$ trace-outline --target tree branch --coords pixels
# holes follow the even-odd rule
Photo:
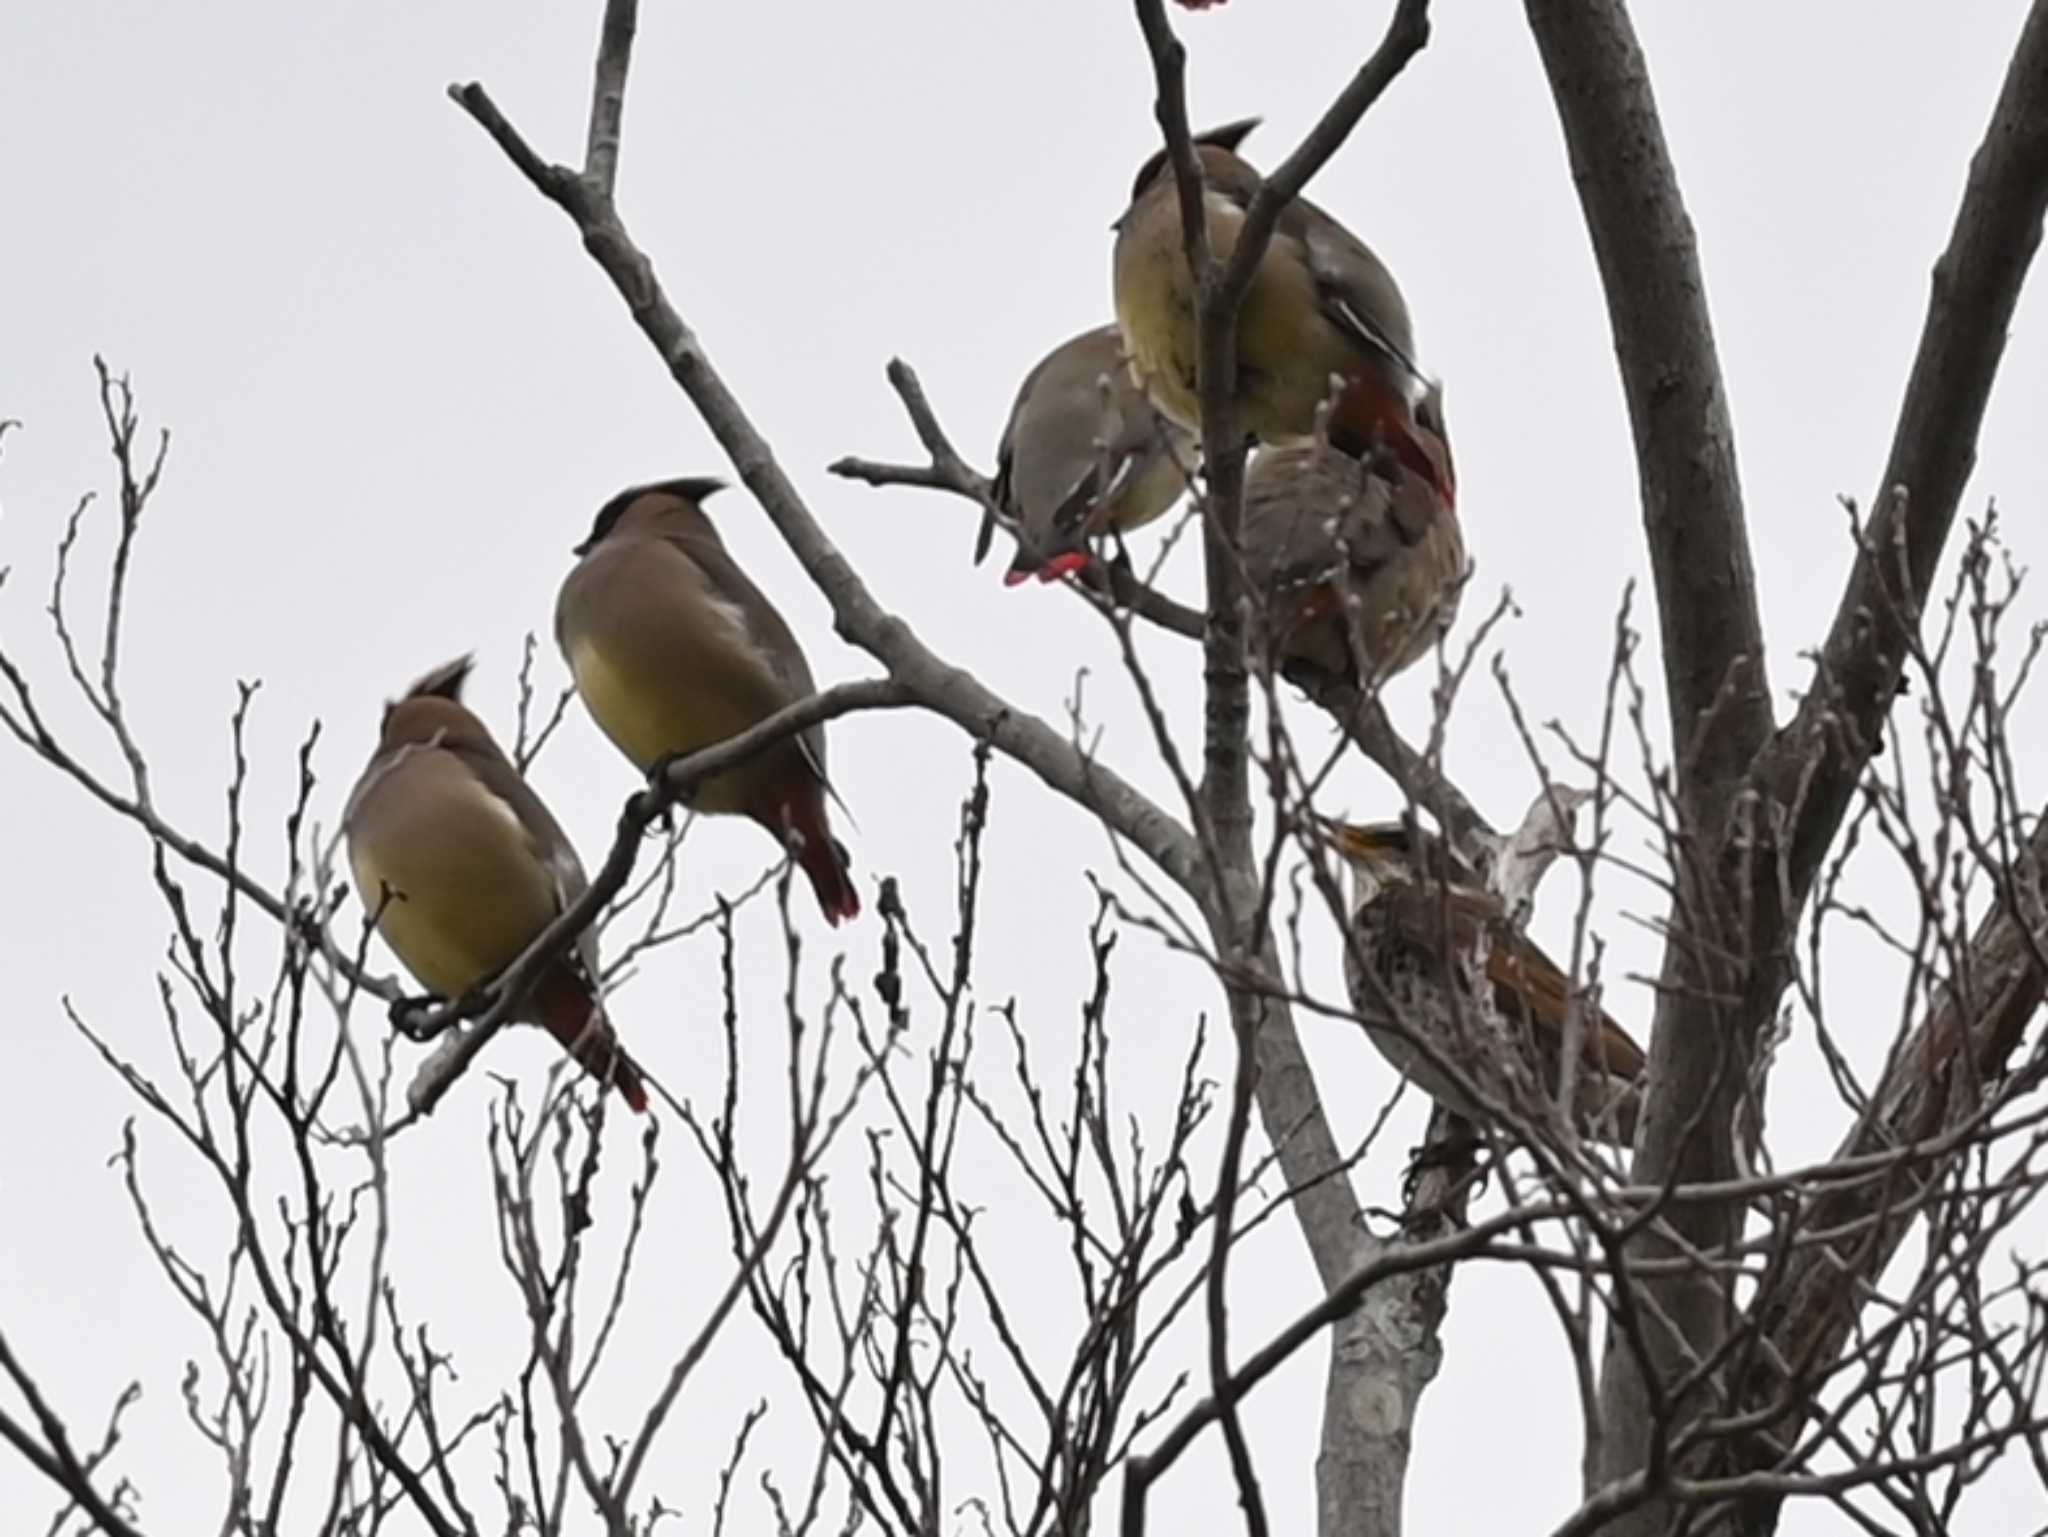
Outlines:
[[[2022,286],[2039,243],[2048,199],[2048,2],[2032,4],[1985,135],[1975,154],[1948,246],[1934,265],[1927,313],[1869,526],[1801,707],[1764,757],[1758,778],[1780,805],[1790,808],[1789,875],[1795,897],[1803,899],[1844,815],[1858,777],[1878,746],[1919,619],[1975,457],[1978,435]]]
[[[1557,106],[1576,186],[1599,269],[1636,445],[1645,526],[1658,598],[1673,747],[1680,769],[1681,806],[1696,827],[1715,837],[1729,799],[1772,727],[1766,662],[1732,431],[1693,230],[1666,145],[1647,69],[1623,0],[1526,0],[1528,15]]]
[[[11,1349],[4,1335],[0,1335],[0,1369],[12,1380],[34,1416],[42,1435],[42,1444],[4,1412],[0,1412],[0,1439],[9,1442],[38,1470],[59,1487],[111,1537],[140,1537],[136,1530],[94,1489],[89,1471],[72,1449],[65,1427]]]

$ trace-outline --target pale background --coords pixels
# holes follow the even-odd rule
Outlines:
[[[547,626],[555,587],[597,503],[628,481],[728,469],[575,239],[442,92],[449,80],[481,78],[546,156],[580,158],[597,4],[128,5],[15,0],[0,21],[0,141],[9,146],[0,270],[0,414],[26,420],[0,459],[0,626],[52,687],[57,675],[40,616],[53,539],[80,492],[109,483],[89,360],[100,349],[177,439],[134,587],[128,691],[167,814],[195,832],[218,828],[234,679],[263,679],[254,732],[259,864],[271,874],[292,746],[313,716],[327,723],[319,813],[331,825],[387,696],[453,652],[478,650],[477,703],[507,729],[521,634]],[[960,446],[985,465],[1018,377],[1049,344],[1108,317],[1108,227],[1154,138],[1147,62],[1129,8],[1110,4],[671,5],[650,0],[630,87],[620,202],[672,293],[841,548],[930,643],[1021,704],[1059,718],[1078,668],[1117,766],[1167,796],[1105,630],[1070,599],[967,566],[974,525],[963,503],[836,482],[822,468],[839,454],[916,455],[881,368],[892,354],[914,361]],[[1645,46],[1699,237],[1740,450],[1777,688],[1798,688],[1849,558],[1838,494],[1873,491],[1938,253],[2023,11],[2021,4],[1771,3],[1639,6]],[[1619,595],[1632,578],[1655,657],[1628,432],[1592,261],[1533,44],[1513,7],[1442,5],[1432,45],[1312,189],[1395,266],[1450,400],[1477,608],[1508,583],[1523,613],[1502,635],[1528,715],[1594,729]],[[152,988],[165,931],[138,835],[10,746],[0,754],[0,929],[8,958],[10,1067],[0,1075],[0,1317],[84,1442],[131,1375],[146,1383],[124,1456],[152,1533],[217,1522],[217,1468],[179,1420],[179,1363],[203,1347],[146,1260],[107,1157],[133,1104],[62,1019],[61,995],[147,1064],[166,1059]],[[1560,1349],[1525,1278],[1467,1269],[1454,1287],[1443,1376],[1423,1407],[1407,1510],[1416,1532],[1543,1531],[1576,1503],[1579,1441]],[[1083,975],[1084,866],[1108,868],[1098,833],[1010,768],[998,771],[979,987],[988,1002],[1015,994],[1053,1062],[1068,1049]],[[481,1081],[396,1154],[404,1300],[484,1376],[523,1329],[487,1230]],[[1266,163],[1289,147],[1378,37],[1380,5],[1243,0],[1186,18],[1195,121],[1266,115],[1247,150]],[[896,713],[837,724],[832,746],[862,884],[891,871],[941,935],[967,745],[952,727]],[[1999,499],[2020,560],[2040,559],[2048,369],[2039,283],[2022,303],[1964,510]],[[723,1280],[723,1220],[673,1137],[671,1189],[636,1301],[656,1357]],[[661,1492],[698,1517],[737,1409],[780,1378],[742,1318],[661,1446]],[[617,1006],[636,1053],[686,1094],[712,1058],[713,951],[693,945],[637,981]],[[1277,1531],[1308,1530],[1321,1359],[1312,1351],[1257,1395],[1249,1420]],[[1134,940],[1116,1026],[1126,1079],[1179,1057],[1194,1015],[1218,1002],[1199,974]],[[793,622],[824,682],[866,674],[764,519],[738,491],[714,505],[728,541]],[[578,714],[535,777],[587,854],[600,851],[630,774]],[[1489,686],[1477,687],[1451,738],[1452,771],[1497,821],[1518,814],[1532,783]],[[1311,1300],[1312,1274],[1293,1231],[1275,1223],[1235,1271],[1242,1348]],[[1308,1026],[1336,1121],[1354,1136],[1392,1086],[1387,1068],[1349,1033]],[[221,1206],[164,1135],[144,1129],[146,1169],[189,1254],[210,1255]],[[1839,1126],[1798,1048],[1773,1103],[1781,1157],[1820,1154]],[[1164,1485],[1155,1530],[1209,1529],[1229,1506],[1221,1455],[1208,1443]],[[686,881],[697,905],[759,871],[768,842],[741,824],[697,835]],[[1619,879],[1599,904],[1614,978],[1654,963]],[[14,1457],[0,1458],[0,1531],[39,1525],[53,1493]],[[2018,1476],[1970,1510],[1968,1530],[2001,1534],[2040,1520],[2038,1495]],[[1058,1339],[1072,1283],[1043,1244],[1015,1246],[1018,1284],[1057,1297],[1041,1326]],[[1180,725],[1196,726],[1194,652],[1149,647]],[[779,985],[774,934],[749,920],[750,992],[767,1005]],[[1392,788],[1355,764],[1334,799],[1356,813],[1386,812]],[[871,973],[877,925],[828,936],[805,903],[805,929]],[[607,1380],[603,1406],[623,1418],[655,1368],[635,1359]],[[506,1040],[491,1065],[538,1080],[542,1046]],[[1396,1145],[1366,1173],[1368,1199],[1393,1200]],[[1890,995],[1836,969],[1844,1009]],[[1647,992],[1620,982],[1609,1006],[1640,1026]],[[800,1415],[778,1408],[762,1444],[800,1442]],[[1423,685],[1395,689],[1396,717],[1421,728]],[[1544,905],[1552,933],[1575,895],[1566,876]],[[1836,1531],[1840,1519],[1808,1509],[1787,1530]],[[2019,720],[2023,751],[2043,738],[2038,702]],[[1396,1110],[1400,1147],[1421,1127],[1413,1100]],[[964,1457],[950,1495],[979,1493]]]

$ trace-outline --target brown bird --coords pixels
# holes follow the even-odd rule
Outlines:
[[[1555,1093],[1569,1002],[1567,979],[1559,968],[1511,922],[1499,898],[1447,856],[1439,840],[1406,823],[1335,826],[1332,839],[1352,867],[1356,888],[1353,919],[1355,946],[1347,946],[1346,974],[1354,1007],[1374,1045],[1400,1072],[1447,1109],[1472,1116],[1477,1108],[1463,1089],[1389,1023],[1385,1000],[1391,1000],[1408,1033],[1426,1037],[1484,1090],[1506,1100],[1502,1084],[1512,1076]],[[1646,1059],[1637,1044],[1605,1013],[1586,1010],[1575,1075],[1574,1120],[1587,1136],[1625,1147],[1632,1144]],[[1484,979],[1507,1039],[1492,1034],[1475,1008],[1455,1009],[1444,987],[1447,971],[1476,992],[1482,981],[1471,969],[1482,940],[1486,942]]]
[[[585,872],[564,832],[460,695],[472,661],[466,656],[430,673],[385,710],[379,743],[350,797],[343,820],[357,892],[387,943],[422,985],[443,999],[457,999],[502,971],[586,888]],[[530,989],[516,1017],[545,1026],[585,1070],[616,1089],[636,1112],[648,1108],[642,1072],[618,1042],[596,991],[597,938],[586,928],[573,950],[548,966]]]
[[[1194,461],[1194,435],[1162,418],[1130,375],[1118,328],[1112,324],[1071,338],[1036,364],[1022,384],[999,444],[993,495],[1018,529],[1018,550],[1004,581],[1014,586],[1034,574],[1049,582],[1087,567],[1091,541],[1109,532],[1128,533],[1166,512],[1187,489],[1185,467]],[[985,555],[994,524],[985,518],[976,552],[977,562]]]
[[[1262,448],[1246,471],[1240,545],[1252,611],[1249,629],[1255,655],[1274,667],[1295,659],[1358,682],[1382,683],[1426,655],[1455,617],[1463,586],[1465,550],[1454,507],[1425,479],[1386,459],[1360,461],[1321,442]],[[1433,389],[1415,413],[1418,441],[1450,471],[1439,393]]]
[[[779,612],[733,561],[701,504],[724,485],[714,478],[686,478],[628,489],[604,504],[559,593],[555,633],[580,695],[599,727],[643,773],[662,762],[721,742],[816,691],[799,644]],[[693,804],[699,811],[748,815],[784,843],[793,832],[801,841],[796,855],[829,922],[856,916],[861,908],[846,852],[830,832],[824,729],[814,725],[702,784]]]
[[[1360,458],[1383,444],[1403,465],[1430,480],[1447,503],[1455,499],[1450,465],[1432,458],[1417,432],[1416,415],[1430,384],[1416,362],[1410,317],[1394,278],[1369,248],[1317,206],[1299,197],[1284,207],[1239,311],[1235,395],[1244,431],[1266,443],[1283,444],[1309,438],[1335,378],[1342,381],[1327,422],[1331,443]],[[1130,207],[1117,222],[1113,272],[1116,312],[1135,374],[1165,413],[1193,429],[1199,429],[1197,294],[1185,252],[1177,184],[1163,149],[1138,171]],[[1233,151],[1259,120],[1250,118],[1198,135],[1195,151],[1203,178],[1203,210],[1212,257],[1227,261],[1263,177]]]

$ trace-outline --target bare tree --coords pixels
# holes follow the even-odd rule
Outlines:
[[[1156,803],[1095,751],[1078,718],[1062,731],[948,662],[878,600],[832,542],[635,242],[614,199],[637,6],[606,0],[582,165],[548,161],[479,83],[450,90],[536,192],[560,209],[876,676],[826,691],[656,775],[628,801],[591,889],[480,995],[419,1010],[369,968],[370,923],[340,905],[309,733],[274,885],[250,869],[242,692],[224,838],[189,836],[160,809],[120,689],[125,583],[168,445],[144,446],[127,380],[100,373],[119,502],[92,638],[76,595],[89,504],[65,526],[48,612],[68,688],[107,734],[116,767],[58,729],[18,651],[0,648],[0,720],[20,745],[144,831],[170,931],[160,996],[178,1072],[155,1080],[77,1015],[78,1029],[223,1195],[232,1238],[204,1263],[152,1205],[132,1127],[120,1154],[143,1245],[209,1344],[181,1389],[193,1431],[222,1461],[223,1531],[654,1532],[669,1515],[652,1450],[718,1334],[751,1328],[778,1362],[810,1455],[772,1464],[753,1439],[768,1400],[734,1423],[710,1527],[1142,1534],[1158,1483],[1197,1449],[1229,1467],[1245,1531],[1269,1532],[1264,1487],[1311,1470],[1255,1465],[1244,1422],[1276,1367],[1326,1340],[1329,1370],[1315,1485],[1324,1537],[1394,1533],[1456,1265],[1489,1260],[1528,1272],[1568,1348],[1585,1439],[1583,1499],[1557,1533],[1770,1532],[1788,1498],[1829,1502],[1863,1530],[1940,1532],[1999,1458],[2026,1459],[2048,1493],[2048,1299],[2039,1262],[2001,1252],[2048,1177],[2048,1056],[2029,1032],[2048,984],[2047,823],[2019,788],[2015,728],[2043,631],[2014,632],[2019,592],[1990,513],[1951,540],[1985,404],[2048,204],[2048,2],[2032,6],[1943,253],[1891,450],[1869,510],[1845,507],[1857,557],[1790,720],[1774,713],[1728,409],[1690,227],[1622,0],[1528,3],[1594,245],[1635,436],[1669,718],[1649,720],[1631,597],[1621,603],[1603,713],[1585,728],[1520,724],[1532,804],[1506,835],[1442,771],[1441,735],[1468,687],[1512,688],[1482,618],[1440,654],[1428,739],[1412,747],[1366,689],[1305,669],[1262,678],[1246,662],[1259,604],[1239,557],[1245,447],[1231,400],[1237,313],[1279,214],[1427,47],[1427,0],[1397,0],[1386,33],[1312,131],[1268,176],[1226,261],[1186,219],[1201,334],[1203,603],[1188,607],[1121,565],[1072,584],[1131,678],[1178,803]],[[1451,1038],[1394,1021],[1475,1114],[1438,1113],[1397,1212],[1371,1202],[1353,1172],[1382,1130],[1332,1124],[1300,1028],[1390,1004],[1318,992],[1303,935],[1360,943],[1317,804],[1333,764],[1355,750],[1380,766],[1521,918],[1554,858],[1579,871],[1567,1046],[1599,994],[1604,948],[1588,921],[1599,882],[1628,881],[1664,946],[1640,1122],[1626,1162],[1581,1135],[1550,1086],[1489,1053],[1504,1026],[1477,997]],[[405,1306],[388,1256],[398,1201],[389,1150],[467,1080],[539,971],[594,922],[615,936],[612,981],[667,944],[716,941],[724,974],[723,1083],[710,1103],[669,1095],[621,1189],[606,1107],[574,1084],[498,1089],[488,1145],[502,1267],[529,1341],[522,1361],[455,1366]],[[712,774],[819,720],[868,709],[921,709],[960,727],[964,784],[948,941],[884,879],[877,974],[809,966],[785,907],[788,867],[688,921],[672,912],[690,794]],[[1047,1074],[1043,1042],[974,984],[989,762],[999,754],[1099,822],[1112,854],[1083,944],[1093,966],[1065,1082]],[[679,1122],[723,1212],[724,1282],[702,1318],[628,1345],[635,1253],[659,1190],[665,1122]],[[62,1373],[0,1337],[0,1432],[68,1501],[52,1525],[141,1530],[117,1457],[124,1395],[92,1451],[76,1447],[49,1384]],[[1113,1066],[1132,933],[1209,968],[1217,1018],[1190,1023],[1165,1101],[1127,1113]],[[1832,1072],[1840,1143],[1825,1162],[1781,1167],[1762,1121],[1775,1050],[1791,1030],[1811,1030]],[[1268,1340],[1232,1331],[1232,1254],[1273,1216],[1299,1227],[1322,1300]],[[907,364],[888,369],[927,462],[840,461],[843,477],[953,494],[972,516],[1004,516]],[[1880,1072],[1859,1072],[1821,982],[1845,935],[1882,944],[1905,970]],[[1163,140],[1185,212],[1201,196],[1178,43],[1162,0],[1136,0]],[[783,1029],[742,1028],[732,932],[740,908],[774,904],[787,950]],[[1206,690],[1199,748],[1176,738],[1138,658],[1140,626],[1187,638]],[[1073,1272],[1063,1333],[992,1252],[992,1224],[1033,1223]],[[593,1409],[593,1376],[622,1349],[659,1349],[671,1365],[629,1424]],[[566,700],[542,704],[529,650],[517,707],[522,765],[543,749]],[[444,1038],[401,1095],[403,1036]],[[744,1061],[766,1050],[781,1102],[764,1108]]]

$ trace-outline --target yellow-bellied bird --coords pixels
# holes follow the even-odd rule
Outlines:
[[[1086,568],[1090,542],[1112,531],[1123,535],[1161,516],[1183,495],[1195,454],[1194,435],[1160,415],[1130,375],[1117,326],[1110,325],[1075,336],[1044,357],[1024,379],[999,444],[994,495],[1017,526],[1018,549],[1004,581],[1013,586],[1035,573],[1046,582]],[[977,559],[984,555],[993,523],[984,523]]]
[[[1273,667],[1297,659],[1362,683],[1382,683],[1426,655],[1455,617],[1464,582],[1465,548],[1455,510],[1430,481],[1385,458],[1355,459],[1318,442],[1260,449],[1247,470],[1240,536],[1254,653]],[[1418,442],[1450,472],[1450,451],[1434,389],[1416,410]]]
[[[378,745],[351,795],[343,820],[357,893],[388,944],[423,986],[446,1000],[459,998],[512,963],[587,886],[582,865],[563,831],[460,695],[472,661],[465,656],[425,676],[385,711]],[[547,1028],[586,1071],[615,1088],[635,1111],[647,1110],[642,1072],[621,1047],[596,992],[597,939],[587,928],[570,951],[544,969],[515,1016]]]
[[[1238,313],[1236,400],[1244,431],[1264,442],[1280,445],[1310,437],[1335,376],[1343,382],[1329,415],[1329,441],[1359,458],[1382,444],[1409,468],[1430,479],[1447,502],[1455,496],[1448,464],[1434,462],[1418,439],[1415,416],[1430,383],[1417,364],[1410,317],[1394,278],[1369,248],[1316,205],[1298,197],[1283,209]],[[1192,428],[1199,428],[1197,294],[1185,252],[1177,183],[1163,149],[1138,171],[1130,206],[1118,222],[1113,267],[1116,312],[1135,374],[1163,411]],[[1209,248],[1217,261],[1228,261],[1262,176],[1234,152],[1257,118],[1202,133],[1196,143]]]
[[[1352,867],[1356,889],[1353,921],[1355,946],[1347,947],[1346,970],[1353,1004],[1372,1042],[1400,1072],[1447,1109],[1470,1116],[1478,1111],[1462,1089],[1389,1024],[1384,998],[1410,1033],[1427,1038],[1481,1087],[1493,1093],[1511,1075],[1555,1094],[1570,1003],[1562,971],[1511,922],[1499,898],[1455,866],[1446,873],[1438,840],[1406,823],[1337,826],[1333,839]],[[1575,1071],[1574,1121],[1586,1135],[1625,1147],[1632,1143],[1646,1058],[1634,1041],[1608,1015],[1587,1008]],[[1487,986],[1508,1039],[1487,1030],[1470,1004],[1456,1010],[1444,984],[1449,974],[1475,997]],[[1472,973],[1482,941],[1485,946],[1484,978]]]
[[[640,770],[721,742],[816,691],[799,644],[779,612],[734,562],[701,504],[724,484],[711,478],[686,478],[628,489],[604,504],[559,593],[555,633],[581,698],[599,727]],[[824,729],[813,725],[704,783],[693,803],[699,811],[750,816],[783,842],[793,832],[801,841],[796,855],[829,922],[858,915],[860,905],[844,849],[830,832]]]

